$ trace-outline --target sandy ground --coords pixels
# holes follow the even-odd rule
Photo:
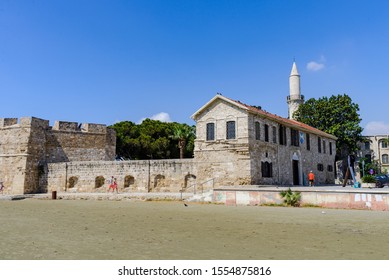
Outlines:
[[[91,259],[171,259],[287,259],[389,259],[389,212],[308,208],[270,207],[242,206],[236,207],[221,205],[190,203],[187,208],[180,202],[101,201],[69,200],[48,200],[26,199],[17,201],[0,201],[0,259]]]

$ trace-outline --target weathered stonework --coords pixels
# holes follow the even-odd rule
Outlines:
[[[33,117],[26,117],[19,120],[15,118],[6,118],[0,119],[0,180],[4,182],[5,189],[4,193],[13,194],[20,194],[42,192],[47,192],[47,163],[68,162],[78,160],[113,160],[115,156],[116,142],[115,132],[104,125],[92,124],[79,125],[71,122],[56,122],[53,127],[49,127],[49,121]]]
[[[194,155],[198,164],[198,179],[202,181],[214,177],[218,186],[266,184],[291,185],[307,185],[306,177],[310,170],[314,171],[316,178],[316,184],[334,184],[334,166],[336,147],[336,137],[328,134],[296,121],[282,118],[259,109],[225,97],[221,95],[217,95],[192,116],[197,123]],[[234,122],[235,137],[227,140],[227,122]],[[212,139],[207,139],[207,124],[213,126]],[[285,128],[283,144],[280,143],[280,128]],[[269,167],[269,174],[263,174],[262,167],[266,163]],[[292,129],[296,140],[292,142]],[[306,142],[309,134],[309,146]]]
[[[114,176],[117,180],[119,192],[176,192],[188,190],[194,192],[197,171],[195,162],[191,159],[186,159],[182,160],[148,160],[126,161],[99,161],[58,163],[48,164],[48,191],[85,192],[107,192],[111,177]],[[97,177],[102,178],[103,185],[97,184]]]

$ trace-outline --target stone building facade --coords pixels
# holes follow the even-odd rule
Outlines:
[[[386,139],[389,139],[389,135],[376,135],[374,136],[364,136],[365,141],[360,143],[360,148],[357,154],[357,161],[359,161],[363,158],[369,162],[376,161],[382,173],[389,173],[389,144]]]
[[[294,120],[286,119],[262,110],[257,107],[250,106],[223,96],[217,95],[201,108],[192,116],[196,122],[196,135],[194,156],[198,164],[197,168],[198,180],[203,181],[213,177],[224,185],[269,185],[273,184],[282,185],[306,185],[306,175],[312,170],[316,175],[316,183],[321,184],[327,184],[334,183],[334,167],[336,148],[336,137]]]

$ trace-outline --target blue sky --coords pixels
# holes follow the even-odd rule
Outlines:
[[[72,0],[0,0],[0,77],[1,117],[33,116],[45,119],[111,124],[126,120],[138,122],[145,118],[156,118],[192,124],[191,115],[219,92],[228,97],[252,105],[260,105],[263,109],[281,116],[287,117],[286,97],[289,93],[289,76],[294,58],[301,76],[301,89],[306,99],[347,93],[359,106],[365,134],[389,134],[388,94],[389,90],[389,1],[296,1],[260,0],[252,1],[160,0],[94,1]]]

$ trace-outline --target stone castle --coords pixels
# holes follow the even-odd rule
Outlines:
[[[33,117],[26,117],[19,120],[16,118],[4,118],[0,119],[0,181],[2,181],[5,187],[4,193],[15,194],[21,194],[43,192],[48,191],[48,165],[54,163],[80,161],[106,161],[113,160],[115,156],[116,140],[115,132],[104,125],[94,124],[84,124],[80,125],[74,122],[66,122],[56,121],[53,127],[49,126],[49,121]]]
[[[304,100],[300,92],[300,76],[294,62],[289,80],[290,86],[290,93],[287,99],[289,107],[289,119],[283,118],[265,111],[218,94],[191,116],[196,122],[196,134],[194,159],[122,161],[115,161],[116,136],[113,130],[104,125],[94,124],[81,124],[70,122],[56,122],[51,128],[48,121],[36,118],[0,119],[0,179],[6,188],[4,193],[13,194],[21,194],[56,191],[77,192],[106,192],[108,179],[112,176],[117,178],[120,192],[177,192],[183,190],[210,189],[216,186],[262,185],[306,185],[306,175],[311,170],[315,171],[317,184],[334,183],[334,166],[336,146],[336,137],[299,122],[292,119],[293,113]]]

